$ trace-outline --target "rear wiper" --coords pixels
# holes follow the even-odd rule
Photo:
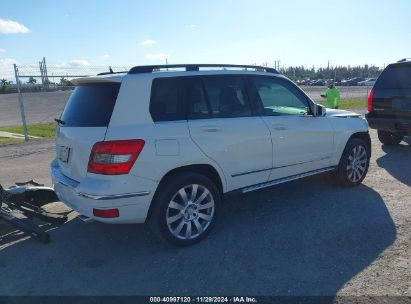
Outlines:
[[[57,118],[53,119],[60,125],[64,125],[66,123],[62,120]]]

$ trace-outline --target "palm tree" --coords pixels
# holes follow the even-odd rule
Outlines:
[[[0,81],[1,85],[0,92],[3,93],[4,93],[10,89],[9,86],[10,82],[5,79],[1,79]]]

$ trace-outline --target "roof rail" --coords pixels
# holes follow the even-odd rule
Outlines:
[[[257,71],[264,71],[268,73],[273,73],[278,74],[278,71],[273,68],[260,66],[248,65],[221,64],[174,64],[170,65],[156,65],[136,66],[130,69],[128,73],[129,74],[151,73],[158,70],[162,69],[181,68],[185,68],[186,71],[199,71],[200,68],[233,68],[254,69]]]
[[[404,58],[398,61],[396,62],[402,62],[411,61],[411,58]]]

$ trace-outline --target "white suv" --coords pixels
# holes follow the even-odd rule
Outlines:
[[[51,166],[52,177],[55,190],[62,202],[79,212],[85,220],[89,218],[108,223],[149,223],[154,231],[175,244],[188,245],[203,239],[210,231],[215,221],[223,195],[229,193],[244,193],[331,170],[339,182],[349,187],[360,184],[367,173],[371,151],[367,122],[354,113],[340,110],[328,110],[316,104],[295,84],[272,69],[264,67],[224,65],[170,65],[165,66],[140,66],[132,68],[128,73],[102,75],[72,80],[76,87],[58,121],[56,144],[56,157]]]

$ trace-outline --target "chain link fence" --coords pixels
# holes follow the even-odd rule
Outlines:
[[[92,66],[80,62],[76,65],[60,64],[62,65],[46,65],[45,58],[37,64],[23,65],[10,64],[10,66],[0,69],[0,127],[22,125],[26,140],[28,140],[26,125],[46,123],[53,122],[54,118],[58,118],[74,87],[70,80],[74,78],[81,77],[94,76],[100,73],[114,72],[128,71],[131,67],[127,66]]]
[[[37,64],[27,65],[16,65],[0,69],[0,126],[27,125],[53,122],[53,119],[59,117],[72,91],[73,86],[70,80],[77,77],[93,76],[102,73],[107,73],[111,70],[115,72],[128,71],[132,66],[91,66],[85,63],[80,62],[76,65],[60,64],[62,65],[46,65],[45,58]],[[370,88],[369,86],[355,86],[345,87],[341,86],[340,89],[342,100],[362,100],[365,109],[365,101],[368,95]],[[311,86],[301,85],[301,87],[315,102],[321,102],[322,98],[320,96],[326,89],[325,85],[319,86]]]
[[[65,89],[71,89],[73,86],[70,81],[72,78],[81,77],[94,76],[100,73],[105,73],[110,72],[110,69],[115,72],[127,71],[132,67],[128,66],[97,66],[81,65],[77,66],[63,65],[46,65],[44,60],[37,65],[17,65],[18,74],[17,76],[20,81],[20,89],[25,92],[34,91],[49,91]]]

